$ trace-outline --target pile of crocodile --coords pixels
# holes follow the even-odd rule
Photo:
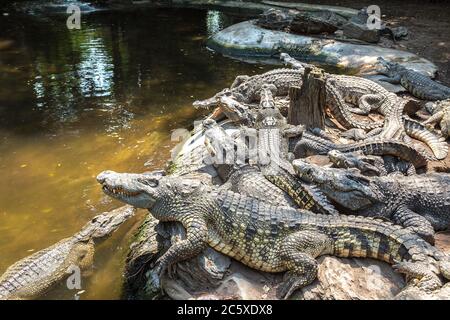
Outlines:
[[[325,128],[309,128],[289,123],[287,115],[290,105],[288,93],[291,86],[301,87],[306,68],[316,68],[300,62],[283,53],[281,58],[290,68],[277,69],[255,76],[238,76],[232,85],[206,100],[193,102],[196,108],[213,108],[213,112],[198,126],[166,169],[141,174],[104,171],[96,177],[106,194],[133,207],[148,209],[150,213],[138,231],[131,247],[125,272],[125,298],[186,297],[201,298],[208,288],[218,288],[226,275],[232,273],[231,260],[264,273],[285,273],[275,284],[276,298],[287,299],[316,280],[319,268],[318,258],[325,255],[347,258],[370,258],[386,262],[405,277],[407,284],[398,297],[408,290],[415,293],[414,298],[448,289],[450,277],[450,256],[435,247],[435,232],[450,229],[450,173],[429,171],[427,167],[447,158],[450,123],[450,89],[418,73],[382,59],[378,62],[380,71],[388,76],[385,81],[399,82],[415,97],[425,100],[414,108],[405,108],[412,102],[365,78],[325,73],[326,111]],[[14,264],[0,279],[0,299],[33,299],[65,277],[67,266],[74,264],[89,266],[92,262],[94,240],[108,235],[133,214],[129,206],[96,217],[77,234]]]

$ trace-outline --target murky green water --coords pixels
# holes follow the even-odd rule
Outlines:
[[[65,16],[0,16],[0,178],[0,273],[17,260],[73,234],[95,214],[121,205],[103,195],[94,178],[103,169],[140,172],[164,167],[174,143],[170,141],[171,131],[177,128],[189,128],[194,120],[202,116],[190,106],[193,100],[208,97],[230,84],[237,74],[251,74],[262,71],[263,67],[241,63],[213,54],[204,48],[204,41],[209,33],[214,32],[233,20],[219,13],[190,10],[148,10],[132,13],[117,13],[99,12],[82,16],[82,30],[67,30]],[[138,216],[124,226],[97,249],[94,274],[88,279],[83,279],[81,299],[112,299],[120,297],[123,265],[133,228],[146,212],[141,212]],[[47,298],[73,299],[76,291],[68,290],[63,284],[48,294]]]

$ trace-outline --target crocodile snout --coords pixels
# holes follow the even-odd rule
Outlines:
[[[97,175],[96,179],[100,184],[104,184],[107,180],[107,178],[116,173],[114,171],[106,170],[108,171],[104,171]]]

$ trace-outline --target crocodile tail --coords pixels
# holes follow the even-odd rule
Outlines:
[[[365,130],[370,130],[384,126],[382,121],[373,122],[365,121],[359,121],[353,116],[338,89],[332,84],[331,79],[326,81],[327,104],[331,111],[331,112],[339,123],[347,129],[355,128],[359,128]]]
[[[433,285],[438,284],[442,285],[438,276],[441,275],[447,278],[450,274],[450,258],[445,254],[434,247],[410,230],[383,220],[369,217],[340,215],[342,216],[331,218],[327,216],[326,232],[333,238],[333,254],[340,257],[360,257],[377,259],[388,263],[397,265],[406,270],[397,270],[419,278],[425,276],[433,281]],[[408,264],[406,268],[402,266],[402,262]],[[420,276],[416,273],[419,268]]]
[[[408,118],[404,118],[405,131],[411,137],[423,142],[428,145],[437,159],[441,160],[446,158],[448,154],[448,145],[443,137],[439,137],[425,127],[425,126],[418,122]]]
[[[288,194],[300,208],[312,211],[319,214],[334,215],[338,215],[338,212],[322,192],[316,187],[302,183],[295,177],[287,172],[281,171],[275,173],[266,174],[266,179]]]
[[[401,159],[411,162],[414,166],[414,167],[419,168],[427,165],[427,161],[429,157],[418,151],[405,143],[394,140],[385,140],[376,140],[356,143],[344,145],[337,145],[339,151],[344,152],[351,152],[362,151],[366,155],[375,155],[379,156],[388,155],[395,156]]]

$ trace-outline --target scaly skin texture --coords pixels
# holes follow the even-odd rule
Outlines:
[[[322,138],[308,132],[304,132],[301,140],[296,143],[293,151],[296,158],[303,158],[311,154],[316,154],[325,155],[332,150],[337,150],[344,153],[361,151],[366,155],[374,155],[381,156],[388,155],[395,156],[399,158],[410,162],[417,168],[426,166],[427,162],[426,156],[422,154],[407,144],[394,140],[377,140],[345,144],[336,144],[331,141]]]
[[[238,149],[247,144],[246,139],[250,145],[246,148],[249,150],[250,162],[257,156],[256,163],[261,170],[263,176],[269,181],[288,194],[299,207],[318,213],[337,215],[338,213],[321,192],[312,185],[308,185],[299,181],[295,176],[291,165],[288,159],[290,155],[288,153],[289,138],[301,136],[303,130],[303,126],[295,126],[289,125],[276,106],[273,97],[272,92],[276,90],[273,86],[264,85],[260,94],[261,98],[260,107],[255,111],[253,128],[243,127],[237,143],[233,144]],[[219,130],[215,134],[214,140],[221,142],[227,139],[223,137],[224,133]],[[219,150],[214,151],[214,153],[220,152],[220,148],[224,148],[224,143],[216,143]],[[252,145],[255,141],[258,145]],[[229,106],[231,111],[233,106]],[[209,132],[210,136],[214,132]]]
[[[403,115],[403,107],[407,101],[397,97],[394,93],[391,93],[376,83],[370,80],[358,77],[338,75],[329,75],[326,84],[328,106],[338,122],[347,129],[358,128],[365,130],[371,130],[379,128],[384,128],[375,136],[371,136],[370,139],[395,139],[402,140],[407,143],[411,143],[409,137],[414,138],[428,145],[437,159],[445,159],[448,153],[448,146],[444,139],[436,135],[418,122],[411,119]],[[366,121],[355,119],[354,112],[365,116],[371,111],[376,111],[386,117],[384,121]],[[359,106],[358,108],[350,107],[348,103]]]
[[[72,267],[79,267],[81,271],[86,271],[92,266],[94,254],[94,245],[96,241],[103,239],[115,231],[118,227],[135,213],[135,209],[129,206],[125,206],[118,209],[98,215],[89,222],[77,233],[73,236],[62,240],[52,246],[37,252],[17,262],[8,268],[0,278],[0,300],[21,299],[32,299],[37,298],[43,294],[52,287],[66,278],[73,272]]]
[[[301,86],[302,80],[303,70],[299,69],[276,69],[265,73],[253,76],[238,76],[230,88],[217,93],[214,97],[200,101],[194,101],[193,106],[203,108],[214,107],[218,105],[218,99],[225,95],[231,96],[236,100],[242,103],[249,103],[259,101],[261,89],[264,84],[269,85],[274,85],[276,89],[275,95],[278,96],[288,95],[289,87],[293,85],[297,86]]]
[[[211,119],[207,119],[202,123],[205,130],[205,144],[211,158],[210,162],[214,164],[222,179],[227,182],[220,189],[228,189],[232,191],[241,193],[267,202],[275,205],[286,206],[297,208],[297,205],[288,194],[269,181],[261,172],[258,168],[248,164],[248,149],[244,143],[238,144],[232,137],[228,135],[224,129]]]
[[[433,115],[422,124],[426,125],[434,125],[437,123],[439,123],[441,134],[446,138],[450,137],[450,99],[447,100],[439,101],[435,103],[426,103],[426,109]]]
[[[348,129],[358,128],[366,131],[370,130],[377,131],[376,136],[373,134],[369,135],[371,139],[395,139],[404,141],[406,143],[411,144],[409,137],[414,138],[427,144],[437,159],[440,160],[446,158],[448,151],[448,146],[444,139],[437,136],[419,123],[403,115],[403,108],[406,103],[406,100],[401,99],[375,82],[364,78],[352,76],[329,74],[327,72],[325,85],[327,96],[327,105],[331,112],[339,123],[344,127]],[[366,121],[357,119],[354,114],[368,115],[370,111],[377,111],[385,117],[385,121]],[[294,68],[304,68],[305,64],[298,61],[283,53],[281,59]],[[351,107],[349,104],[354,105],[358,107]],[[436,160],[431,157],[430,160]]]
[[[334,167],[347,169],[356,168],[363,174],[373,176],[371,175],[385,176],[389,174],[395,174],[399,173],[405,175],[411,175],[416,174],[415,167],[409,162],[397,159],[391,156],[386,156],[382,157],[378,156],[365,156],[362,152],[348,153],[343,153],[337,150],[333,150],[328,153],[329,160],[333,163]]]
[[[416,232],[428,241],[433,242],[434,230],[438,231],[448,229],[450,225],[450,175],[433,173],[420,175],[404,176],[367,177],[362,175],[356,170],[348,170],[336,168],[326,168],[307,163],[301,160],[294,160],[294,166],[301,179],[315,184],[329,197],[339,204],[355,213],[366,216],[387,218]]]
[[[444,100],[450,98],[450,88],[432,80],[428,77],[411,69],[408,69],[396,63],[387,61],[380,57],[377,60],[381,67],[380,72],[388,76],[388,78],[382,80],[391,83],[399,83],[414,96],[423,100]]]
[[[157,178],[136,174],[119,174],[109,170],[100,174],[97,178],[105,193],[119,200],[138,207],[147,208],[155,218],[161,221],[180,221],[185,228],[187,235],[185,239],[171,246],[156,263],[156,274],[160,275],[178,262],[197,255],[208,246],[239,261],[252,268],[267,272],[280,272],[287,271],[286,280],[278,289],[277,293],[280,298],[287,298],[296,290],[311,283],[316,278],[318,265],[315,259],[319,256],[329,254],[341,257],[369,257],[395,264],[398,269],[415,279],[414,285],[424,290],[435,290],[443,286],[439,275],[448,275],[448,257],[410,231],[389,223],[364,217],[315,215],[308,211],[273,206],[253,198],[228,191],[221,191],[195,180],[175,178],[170,176]],[[118,189],[127,191],[126,194],[114,191]],[[159,277],[155,277],[153,282],[158,283]]]

